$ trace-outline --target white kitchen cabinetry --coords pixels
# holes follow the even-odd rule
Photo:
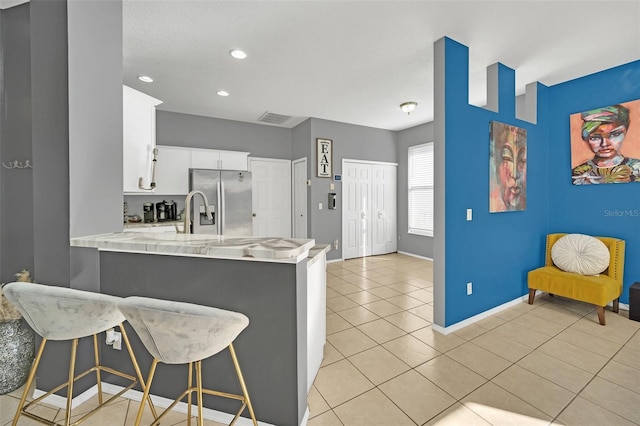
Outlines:
[[[194,168],[216,169],[227,170],[240,170],[244,171],[248,170],[248,152],[225,151],[193,148],[191,150],[191,167]]]
[[[154,192],[157,195],[186,195],[189,191],[189,169],[191,167],[191,149],[182,147],[164,146],[158,145],[158,156],[156,168],[156,188]]]
[[[186,195],[189,191],[189,168],[240,170],[247,170],[249,152],[224,151],[184,147],[157,145],[158,151],[156,170],[156,186],[154,194],[159,195]]]
[[[129,87],[123,85],[123,192],[128,193],[148,193],[152,191],[139,188],[140,177],[147,188],[151,183],[153,150],[156,144],[156,106],[163,102]]]
[[[309,392],[318,372],[322,362],[326,340],[326,253],[327,249],[323,249],[314,256],[309,258],[307,262],[307,392]]]

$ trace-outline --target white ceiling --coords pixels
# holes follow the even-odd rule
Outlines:
[[[516,70],[516,94],[522,94],[526,84],[536,81],[551,85],[640,59],[640,0],[555,1],[246,1],[123,0],[123,66],[125,83],[164,101],[158,109],[255,123],[265,112],[293,116],[284,126],[291,127],[310,117],[393,130],[400,130],[433,120],[433,42],[446,35],[470,48],[470,102],[482,106],[486,98],[486,67],[498,61]],[[410,100],[418,102],[418,108],[410,116],[400,111],[399,104]],[[238,62],[227,54],[233,48],[241,48],[249,54],[247,59]],[[138,81],[137,75],[150,75],[156,80],[148,85]],[[226,99],[215,94],[221,88],[231,93]]]

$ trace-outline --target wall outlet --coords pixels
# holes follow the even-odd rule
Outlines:
[[[117,350],[121,350],[122,348],[122,339],[121,332],[118,332],[114,331],[113,333],[114,335],[113,348]]]
[[[106,336],[105,343],[108,345],[113,345],[113,344],[115,340],[115,331],[112,327],[111,329],[106,330]]]
[[[323,209],[323,203],[319,203],[318,209],[321,210]]]
[[[467,209],[466,214],[466,220],[468,221],[472,221],[472,209]]]
[[[338,250],[339,246],[339,241],[336,239],[333,244],[334,245],[334,249],[337,250]]]
[[[468,282],[467,285],[467,295],[471,295],[473,291],[472,286],[472,282]]]

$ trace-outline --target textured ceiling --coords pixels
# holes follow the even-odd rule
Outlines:
[[[309,117],[313,117],[392,130],[402,129],[433,120],[433,42],[446,35],[470,48],[470,102],[482,106],[486,98],[486,67],[498,61],[516,70],[516,93],[522,95],[526,84],[536,81],[550,85],[640,59],[640,0],[612,1],[341,1],[193,1],[123,0],[124,83],[165,101],[159,109],[255,123],[266,112],[294,116],[284,126],[291,127]],[[409,100],[418,101],[418,108],[410,116],[400,111],[399,104]],[[241,48],[249,54],[247,59],[238,62],[227,54],[231,48]],[[136,79],[141,74],[151,75],[156,81],[148,85]],[[226,99],[215,94],[221,88],[231,93]]]

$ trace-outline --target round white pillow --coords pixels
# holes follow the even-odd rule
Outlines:
[[[564,271],[585,275],[596,275],[601,273],[608,267],[610,260],[610,253],[606,245],[601,241],[594,237],[581,234],[567,234],[556,241],[556,243],[552,246],[551,255],[553,261],[556,266]]]

